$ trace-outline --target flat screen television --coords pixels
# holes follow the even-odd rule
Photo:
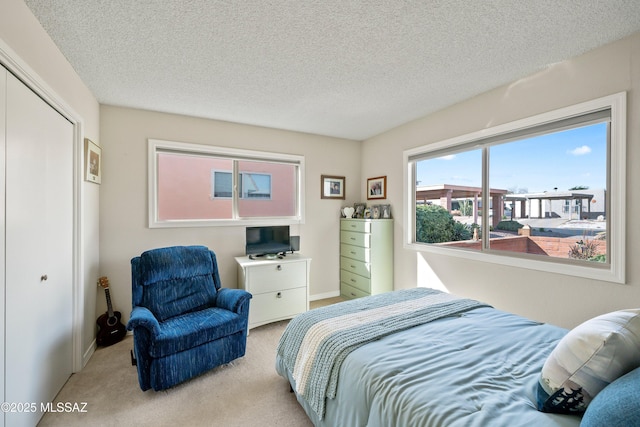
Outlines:
[[[289,226],[264,226],[260,227],[246,227],[246,254],[254,256],[273,255],[283,253],[291,250]]]

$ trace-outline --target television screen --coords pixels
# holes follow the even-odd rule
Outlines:
[[[262,255],[283,253],[291,250],[289,230],[289,226],[266,226],[262,227],[246,227],[246,255]]]

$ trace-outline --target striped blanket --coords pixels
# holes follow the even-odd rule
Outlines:
[[[487,305],[474,300],[460,298],[430,288],[416,288],[387,293],[349,301],[316,309],[302,314],[293,319],[286,328],[279,342],[277,353],[294,380],[296,393],[304,397],[320,419],[323,419],[326,399],[335,397],[340,366],[350,352],[365,344],[390,334],[444,317],[456,315],[474,308]]]

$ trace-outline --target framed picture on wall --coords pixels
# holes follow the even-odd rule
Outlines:
[[[89,139],[85,138],[85,180],[88,181],[99,184],[101,183],[101,148],[96,144]]]
[[[345,177],[333,176],[321,175],[321,199],[345,199]]]
[[[369,200],[374,199],[386,199],[386,176],[380,176],[382,177],[369,178],[367,181],[367,197]]]

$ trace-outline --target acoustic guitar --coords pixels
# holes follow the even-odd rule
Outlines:
[[[107,277],[100,277],[98,280],[98,285],[104,289],[108,308],[107,312],[98,317],[96,324],[99,326],[99,330],[97,334],[97,346],[110,346],[122,340],[126,334],[126,328],[121,321],[121,312],[113,310],[111,300],[109,288],[109,281]]]

